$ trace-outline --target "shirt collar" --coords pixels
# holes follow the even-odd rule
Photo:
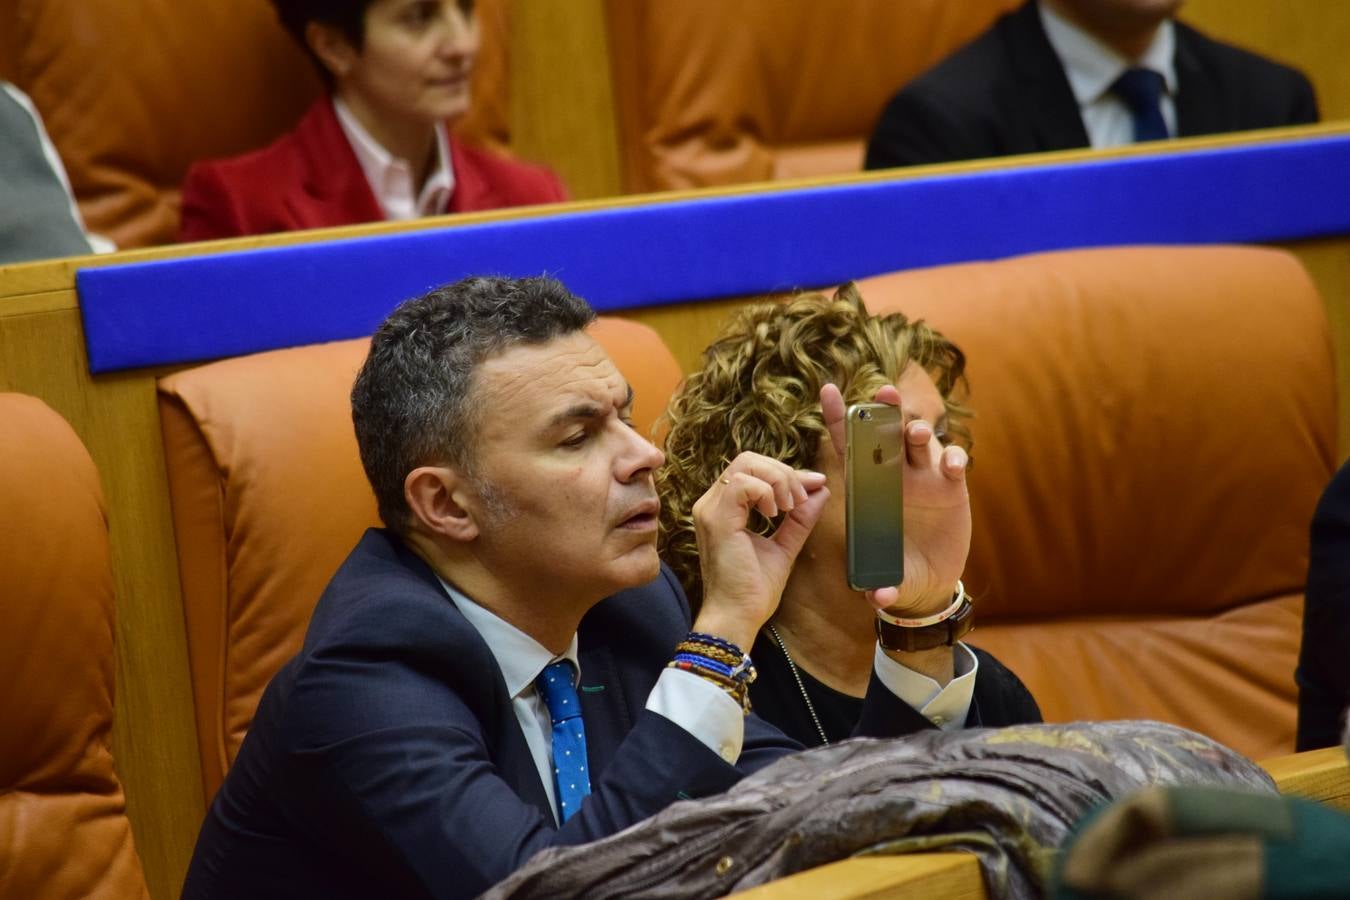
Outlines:
[[[1052,9],[1042,2],[1037,6],[1047,38],[1063,64],[1072,91],[1080,107],[1099,101],[1125,69],[1135,66],[1149,69],[1162,74],[1168,96],[1174,96],[1178,87],[1174,58],[1175,35],[1173,22],[1169,19],[1162,23],[1145,53],[1137,60],[1129,60],[1091,34]]]
[[[402,173],[410,185],[412,167],[408,161],[393,157],[363,126],[341,98],[333,94],[332,101],[338,121],[378,202],[389,218],[397,218],[390,215],[390,185],[396,173]],[[414,215],[420,216],[441,214],[447,210],[449,198],[456,186],[447,130],[443,123],[437,122],[435,128],[437,155],[434,167],[420,193],[414,200]]]
[[[528,635],[469,598],[437,575],[438,580],[457,608],[486,642],[502,673],[510,698],[515,699],[533,684],[549,663],[564,659],[571,661],[576,668],[578,683],[581,677],[578,656],[578,636],[574,634],[566,651],[560,656],[556,656]]]

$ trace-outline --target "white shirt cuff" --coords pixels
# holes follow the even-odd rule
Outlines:
[[[716,684],[690,672],[668,667],[660,675],[647,700],[646,708],[668,719],[689,733],[728,763],[734,765],[738,759],[743,745],[745,716],[739,704]]]
[[[916,710],[941,730],[950,731],[964,727],[971,706],[978,667],[978,658],[962,643],[957,643],[953,648],[955,678],[945,686],[940,686],[936,680],[908,668],[890,657],[877,644],[874,661],[874,668],[879,679],[897,697]]]

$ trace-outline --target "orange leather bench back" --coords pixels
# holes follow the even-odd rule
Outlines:
[[[925,317],[956,340],[970,356],[976,465],[971,475],[975,530],[967,578],[981,617],[973,641],[998,655],[1026,680],[1050,720],[1153,717],[1199,730],[1259,759],[1292,750],[1295,712],[1294,664],[1299,638],[1308,521],[1333,467],[1336,419],[1330,339],[1320,299],[1300,264],[1289,254],[1260,248],[1149,248],[1074,251],[898,273],[862,282],[870,307]],[[365,348],[359,340],[229,360],[172,375],[161,382],[161,404],[208,796],[232,760],[266,680],[298,646],[314,601],[363,528],[376,522],[374,504],[358,463],[346,395]],[[611,319],[597,333],[638,390],[638,416],[645,424],[657,416],[680,374],[654,331]]]
[[[980,621],[971,641],[993,652],[1025,680],[1050,720],[1151,718],[1191,727],[1258,759],[1293,751],[1296,693],[1293,674],[1299,643],[1309,524],[1317,498],[1333,472],[1337,428],[1331,346],[1322,302],[1301,264],[1286,252],[1252,248],[1147,248],[1076,251],[902,273],[862,282],[869,308],[923,316],[957,342],[970,357],[975,467],[970,474],[975,533],[965,582],[976,598]]]
[[[861,170],[864,143],[888,98],[902,85],[983,31],[1002,13],[1020,4],[1018,0],[850,0],[845,4],[805,0],[609,0],[606,4],[625,191],[652,191]]]
[[[114,668],[114,594],[106,511],[95,464],[70,426],[38,399],[18,394],[0,394],[0,615],[0,854],[0,897],[149,897],[111,750]]]

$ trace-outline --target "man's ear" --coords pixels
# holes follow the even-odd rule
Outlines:
[[[468,482],[454,469],[445,467],[423,466],[412,470],[405,478],[404,487],[405,497],[415,524],[423,530],[461,542],[471,541],[478,536],[479,526],[467,502]]]
[[[360,54],[358,50],[338,28],[323,22],[312,20],[306,24],[304,34],[307,45],[334,78],[339,81],[348,75]]]

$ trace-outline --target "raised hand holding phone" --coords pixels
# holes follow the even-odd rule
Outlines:
[[[895,586],[903,582],[903,473],[905,450],[901,412],[898,407],[882,403],[860,403],[847,407],[845,422],[845,524],[847,556],[847,580],[852,589],[862,591]]]
[[[867,590],[868,599],[875,607],[903,617],[923,617],[942,610],[951,603],[954,588],[963,571],[969,550],[971,527],[969,500],[965,479],[968,456],[960,446],[943,447],[932,424],[916,418],[904,423],[903,433],[901,569],[904,579],[894,586],[883,586]],[[839,387],[828,383],[821,390],[822,413],[833,445],[841,457],[846,451],[847,412]],[[876,391],[872,402],[902,409],[900,390],[889,384]],[[855,536],[847,536],[851,546]]]

